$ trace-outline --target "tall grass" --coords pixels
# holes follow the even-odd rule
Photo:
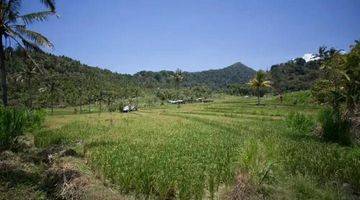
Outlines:
[[[12,108],[6,108],[0,107],[0,149],[7,149],[11,147],[15,143],[18,136],[23,135],[26,130],[30,131],[39,128],[44,120],[45,114],[41,111],[32,111],[24,109]]]
[[[311,133],[315,126],[315,122],[312,116],[299,112],[291,112],[288,116],[285,121],[289,128],[294,132],[302,134],[306,134]]]
[[[308,105],[314,103],[314,100],[312,95],[310,91],[296,91],[298,92],[285,93],[283,97],[283,101],[285,104],[292,105]]]
[[[326,108],[319,112],[319,120],[322,130],[322,135],[325,140],[333,142],[337,142],[344,145],[351,145],[350,123],[346,120],[342,119],[341,116],[336,116],[341,114],[336,113],[330,108]]]
[[[242,171],[249,173],[259,192],[266,198],[307,199],[312,195],[319,199],[338,199],[346,193],[341,187],[344,182],[351,184],[358,191],[360,187],[360,177],[359,170],[353,170],[360,168],[360,152],[358,148],[348,148],[329,143],[324,143],[309,134],[314,124],[313,118],[318,110],[312,108],[280,106],[275,105],[258,107],[253,99],[226,99],[220,102],[208,104],[185,105],[180,109],[170,107],[146,110],[141,112],[123,115],[118,113],[82,116],[82,121],[72,121],[56,129],[46,130],[36,135],[37,145],[44,146],[61,143],[65,144],[83,140],[85,156],[94,170],[117,186],[125,193],[130,193],[140,197],[155,199],[167,199],[171,198],[186,199],[221,198],[219,190],[232,186],[238,173]],[[114,119],[113,123],[108,122],[109,118]],[[296,129],[297,135],[293,134]]]

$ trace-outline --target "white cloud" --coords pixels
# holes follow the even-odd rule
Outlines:
[[[307,62],[319,59],[320,58],[317,58],[314,54],[310,53],[305,53],[302,58]]]

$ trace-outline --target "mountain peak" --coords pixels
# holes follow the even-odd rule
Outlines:
[[[225,68],[247,68],[251,69],[251,68],[240,62],[237,62],[233,64]]]

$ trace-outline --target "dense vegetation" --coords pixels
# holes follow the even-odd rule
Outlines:
[[[224,90],[229,84],[240,83],[245,83],[249,81],[255,74],[255,70],[254,70],[239,62],[222,69],[210,70],[198,72],[183,72],[184,79],[181,86],[185,87],[204,86],[208,87],[212,90],[218,90],[216,91]],[[165,88],[173,87],[174,83],[171,77],[175,72],[169,71],[152,72],[150,71],[142,71],[135,74],[134,77],[144,86],[148,88],[154,88],[158,87]]]
[[[296,58],[296,59],[289,61],[285,63],[277,64],[272,66],[269,72],[273,85],[275,92],[280,93],[288,92],[290,91],[309,90],[315,82],[315,81],[319,79],[321,73],[320,70],[320,60],[315,60],[306,62],[303,58]]]
[[[9,86],[9,101],[11,105],[25,105],[29,107],[50,107],[52,104],[57,106],[76,105],[82,105],[95,102],[96,100],[101,99],[106,102],[110,98],[128,98],[139,93],[139,89],[130,75],[124,75],[112,72],[108,70],[87,66],[67,57],[61,56],[55,56],[50,54],[31,52],[31,57],[36,60],[37,65],[42,69],[46,70],[46,74],[41,73],[36,67],[23,56],[24,52],[19,49],[13,50],[8,48],[7,53],[10,54],[8,63],[8,67],[10,71]]]
[[[19,48],[17,49],[8,48],[6,52],[8,56],[8,60],[7,64],[9,71],[9,99],[10,105],[25,105],[29,107],[38,107],[65,106],[69,105],[71,106],[91,104],[102,101],[106,104],[117,99],[127,99],[156,93],[159,89],[164,90],[168,90],[168,93],[175,93],[175,83],[172,77],[175,72],[168,71],[152,72],[143,71],[132,75],[115,73],[108,70],[89,66],[67,57],[35,52],[30,53],[32,59],[36,60],[37,68],[25,55],[24,51]],[[206,90],[203,95],[194,95],[198,97],[204,97],[210,91],[223,90],[228,84],[237,83],[245,83],[254,75],[255,71],[239,63],[237,63],[224,69],[190,73],[191,72],[183,72],[184,79],[179,85],[181,88],[199,91]],[[187,96],[179,95],[183,98],[191,98],[191,90]],[[41,73],[38,68],[45,70],[46,74]],[[169,98],[176,95],[168,95]]]
[[[175,83],[172,77],[175,72],[169,71],[152,72],[150,71],[142,71],[132,75],[115,73],[108,70],[95,67],[88,66],[70,58],[63,56],[57,56],[49,54],[32,52],[30,55],[37,61],[37,65],[49,72],[45,76],[34,66],[21,49],[16,49],[8,48],[6,52],[8,56],[8,63],[9,75],[8,79],[9,85],[9,101],[11,105],[25,105],[33,107],[51,107],[51,103],[57,106],[71,106],[91,104],[101,101],[107,104],[108,100],[113,101],[117,99],[127,99],[156,93],[159,89],[175,94]],[[257,95],[257,91],[251,88],[247,83],[255,74],[254,70],[240,63],[236,63],[223,69],[198,72],[183,72],[184,80],[180,83],[181,88],[193,88],[199,87],[203,88],[207,91],[225,92],[233,95]],[[319,78],[321,73],[319,61],[313,61],[305,62],[301,57],[289,62],[273,66],[268,74],[268,80],[271,80],[272,88],[259,88],[261,96],[272,91],[276,93],[281,93],[289,91],[308,90]],[[183,98],[191,98],[183,95],[179,95]],[[176,95],[168,95],[168,99]]]
[[[176,198],[180,199],[225,198],[229,195],[236,195],[236,184],[245,184],[247,197],[251,199],[262,197],[273,199],[305,199],[309,198],[326,199],[352,198],[353,190],[358,191],[360,175],[358,170],[353,170],[360,167],[359,153],[358,148],[345,148],[336,144],[322,142],[316,135],[312,134],[320,107],[300,105],[283,105],[267,100],[265,106],[257,106],[255,98],[228,97],[210,104],[188,104],[179,109],[174,106],[164,106],[147,109],[129,115],[111,114],[66,115],[53,115],[47,123],[50,128],[35,135],[35,141],[38,146],[46,147],[58,144],[82,144],[78,150],[84,153],[93,169],[119,187],[122,192],[141,198],[162,199]],[[350,191],[343,183],[350,184]]]
[[[133,75],[114,73],[108,70],[85,65],[68,57],[51,55],[43,52],[42,47],[52,47],[51,43],[45,36],[26,28],[33,22],[42,21],[55,14],[55,0],[40,0],[47,10],[24,15],[20,14],[21,0],[0,0],[0,60],[2,104],[0,108],[0,198],[9,199],[27,198],[42,199],[87,199],[85,189],[93,186],[96,181],[102,188],[93,190],[94,199],[128,199],[121,195],[137,199],[339,199],[359,199],[360,190],[360,121],[360,42],[356,40],[347,53],[332,48],[320,47],[315,59],[309,61],[299,58],[273,66],[269,72],[256,71],[238,62],[226,68],[199,72],[167,71],[154,72],[142,71]],[[52,115],[45,117],[46,112],[38,108],[51,108]],[[98,196],[109,189],[112,197]],[[77,161],[76,167],[68,161],[69,156]],[[5,41],[13,41],[17,45],[4,46]],[[104,186],[116,188],[117,193]],[[113,111],[130,112],[124,115]],[[228,96],[223,93],[245,97]]]

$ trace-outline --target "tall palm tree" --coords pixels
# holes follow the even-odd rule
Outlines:
[[[5,64],[5,41],[10,40],[14,41],[20,46],[25,49],[29,49],[39,51],[41,51],[41,47],[47,47],[52,48],[53,44],[44,36],[34,31],[27,29],[27,25],[31,24],[37,21],[44,21],[50,16],[55,14],[55,0],[40,0],[41,3],[46,6],[47,10],[23,15],[19,13],[21,8],[22,0],[0,0],[0,69],[1,75],[2,95],[2,99],[4,106],[8,106],[7,85],[7,74]]]
[[[177,100],[179,100],[179,90],[180,84],[184,78],[183,72],[179,69],[177,69],[172,77],[174,79],[175,83],[175,85],[177,93]],[[180,107],[180,103],[178,103],[178,107]]]
[[[266,80],[266,73],[264,71],[260,70],[261,71],[258,71],[253,79],[248,83],[252,88],[256,89],[257,93],[257,98],[258,100],[257,105],[260,105],[260,89],[262,88],[266,88],[271,86],[269,81]]]

